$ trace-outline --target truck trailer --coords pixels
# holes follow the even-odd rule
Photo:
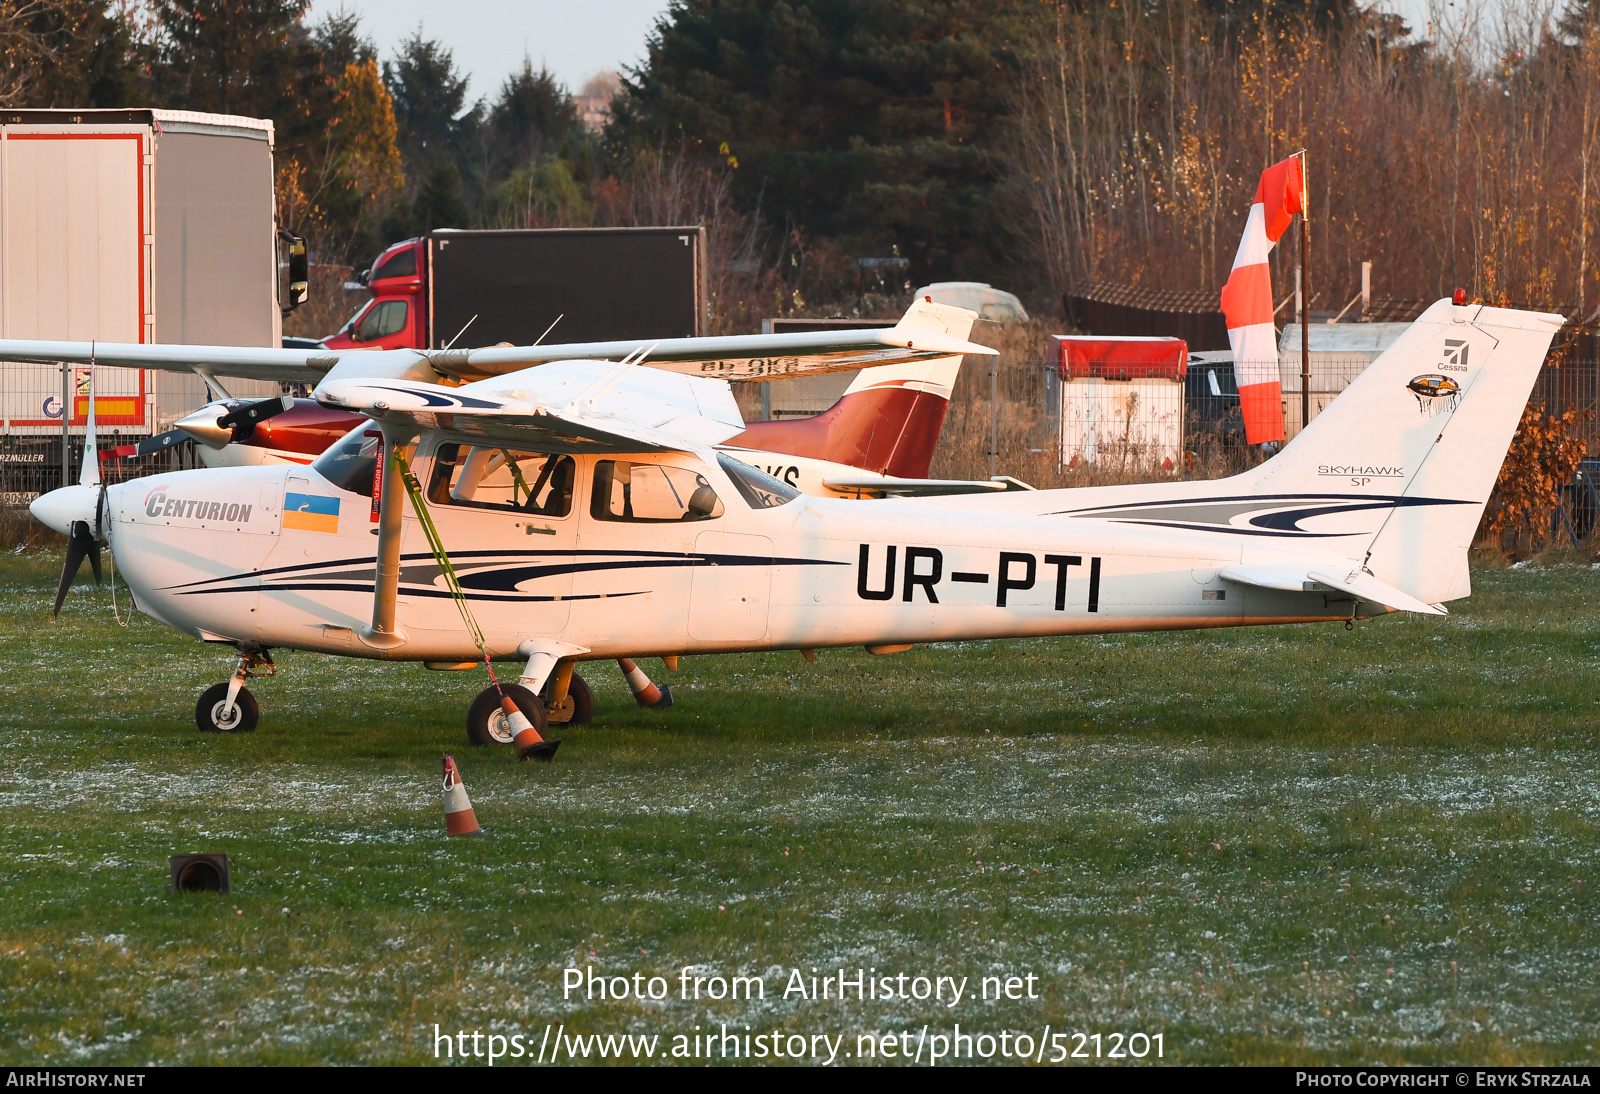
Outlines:
[[[475,348],[503,343],[526,345],[541,341],[571,343],[638,338],[690,337],[703,334],[707,307],[705,228],[693,226],[583,229],[478,230],[441,229],[387,247],[351,287],[373,294],[338,332],[322,341],[328,348]]]
[[[0,337],[269,347],[280,344],[285,300],[281,300],[273,166],[273,124],[270,120],[166,110],[0,109]],[[63,461],[70,467],[87,419],[89,370],[0,362],[0,504],[26,504],[37,491],[61,485]],[[100,368],[95,370],[97,431],[103,443],[127,443],[160,431],[210,398],[205,379],[151,370]],[[274,383],[218,378],[229,393],[242,398],[277,394]]]

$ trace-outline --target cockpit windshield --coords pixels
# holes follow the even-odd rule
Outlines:
[[[368,422],[352,429],[313,462],[312,469],[341,490],[371,496],[376,463],[381,446],[381,437],[376,435],[376,428]],[[375,435],[365,436],[370,431]]]

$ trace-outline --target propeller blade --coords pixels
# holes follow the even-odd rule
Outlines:
[[[98,548],[85,522],[75,521],[69,538],[63,570],[53,607],[53,614],[58,617],[66,596],[85,557],[89,555],[91,547],[95,549],[95,569],[98,576]]]
[[[255,424],[293,408],[295,399],[289,395],[282,396],[248,403],[221,416],[216,421],[216,425],[222,428],[236,430],[236,440],[249,435]]]
[[[79,481],[81,485],[98,486],[102,481],[99,465],[96,430],[95,368],[91,353],[91,362],[89,368],[89,386],[84,456]]]
[[[190,436],[181,429],[172,429],[160,434],[152,436],[138,443],[133,454],[139,458],[166,451],[175,446],[193,440]]]
[[[99,541],[86,531],[88,538],[86,549],[97,588],[102,585],[102,571],[101,548]]]

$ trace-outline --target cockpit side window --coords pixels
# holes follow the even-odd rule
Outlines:
[[[556,518],[570,515],[576,475],[576,464],[570,456],[530,452],[497,447],[445,443],[437,448],[427,490],[429,504],[488,508]]]
[[[594,520],[642,523],[658,523],[715,519],[724,513],[722,502],[705,476],[694,470],[658,464],[604,459],[596,464],[590,512]]]
[[[728,475],[744,500],[753,508],[762,509],[780,506],[800,496],[799,491],[765,472],[742,462],[724,453],[717,453],[718,463]]]

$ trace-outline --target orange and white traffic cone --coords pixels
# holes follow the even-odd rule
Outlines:
[[[443,759],[443,805],[448,836],[481,835],[483,831],[476,820],[469,798],[462,784],[459,773],[451,755],[445,755]]]
[[[526,715],[517,706],[509,695],[502,695],[501,704],[513,735],[513,744],[522,760],[535,759],[547,762],[552,759],[561,742],[557,740],[547,740],[542,737]]]
[[[652,709],[666,709],[672,705],[672,698],[670,688],[665,686],[657,687],[648,677],[631,659],[619,658],[618,663],[624,675],[631,692],[639,706]]]

